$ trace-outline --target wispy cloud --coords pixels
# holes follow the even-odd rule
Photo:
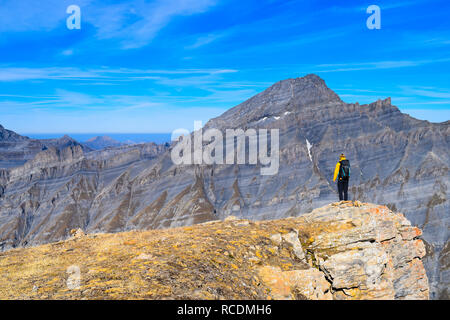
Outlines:
[[[445,89],[433,87],[419,87],[403,86],[399,86],[402,90],[403,94],[408,95],[418,96],[430,98],[437,98],[450,99],[450,89]]]
[[[73,55],[74,51],[71,49],[65,49],[67,50],[63,50],[61,54],[65,56],[69,56]]]
[[[378,6],[379,6],[381,10],[388,10],[393,9],[404,8],[419,5],[432,1],[434,0],[417,0],[413,1],[399,1],[387,4],[388,3],[378,4]],[[366,4],[354,6],[347,6],[343,5],[330,7],[328,10],[338,12],[345,12],[343,13],[350,12],[364,12],[365,14],[367,7],[370,5],[366,3]]]
[[[389,69],[411,67],[415,67],[430,64],[441,63],[445,63],[450,61],[450,57],[445,59],[439,59],[427,60],[423,59],[413,60],[382,61],[369,62],[351,63],[327,64],[322,64],[316,65],[313,72],[320,72],[324,73],[329,72],[338,72],[359,71],[370,70],[385,69]]]
[[[426,120],[437,123],[444,122],[450,119],[450,109],[435,110],[431,109],[404,109],[403,112],[408,114],[413,117],[419,119]]]
[[[64,80],[77,79],[75,80],[92,79],[96,79],[104,77],[100,74],[92,70],[83,70],[79,68],[64,67],[60,68],[53,67],[47,68],[25,68],[5,67],[0,69],[0,81],[12,82],[13,81],[36,80],[40,79],[41,80],[52,80],[50,79]]]
[[[151,2],[142,1],[124,2],[118,4],[105,6],[96,6],[93,10],[94,14],[86,16],[87,21],[92,24],[97,28],[97,37],[100,39],[119,39],[123,48],[128,49],[139,48],[151,42],[160,30],[170,23],[172,19],[178,16],[186,16],[203,13],[215,5],[217,0],[159,0]]]
[[[86,110],[101,110],[113,112],[121,110],[126,110],[168,106],[168,103],[152,101],[156,98],[149,95],[134,96],[132,95],[92,95],[84,93],[62,89],[56,89],[53,95],[20,96],[18,95],[0,95],[0,97],[11,98],[19,98],[14,100],[0,100],[0,111],[3,107],[5,113],[11,109],[24,108],[31,111],[42,110],[52,110],[56,112],[71,112],[75,110],[79,111]]]
[[[4,0],[0,2],[0,32],[12,32],[35,31],[49,31],[54,29],[59,26],[63,26],[63,22],[68,16],[66,13],[66,9],[69,5],[74,4],[74,0],[47,0],[38,2],[34,0]],[[94,2],[90,0],[77,0],[76,4],[82,7],[86,7]]]
[[[30,68],[0,67],[0,81],[8,82],[32,80],[83,80],[96,81],[100,80],[121,81],[127,81],[151,79],[161,79],[161,75],[185,76],[198,75],[216,75],[239,72],[238,70],[230,69],[167,69],[157,69],[153,70],[149,69],[110,68],[83,68],[62,67],[40,68]]]
[[[13,97],[4,97],[12,99],[0,100],[0,111],[2,124],[19,132],[63,133],[78,132],[144,132],[170,132],[177,128],[189,126],[196,120],[206,121],[223,113],[227,109],[217,104],[226,101],[230,101],[234,98],[242,98],[246,94],[239,91],[207,94],[203,97],[188,96],[184,97],[151,95],[136,96],[132,95],[93,95],[72,91],[57,89],[53,96],[25,96],[26,100],[18,100]]]
[[[186,46],[186,49],[196,49],[203,46],[211,43],[217,40],[226,36],[226,33],[209,33],[211,34],[203,35],[199,36],[195,41],[194,43],[188,46]]]
[[[82,29],[85,24],[89,24],[95,26],[97,39],[112,39],[117,40],[123,49],[140,48],[151,42],[158,32],[170,23],[172,19],[181,16],[186,16],[203,13],[216,5],[217,0],[163,0],[147,1],[143,0],[129,1],[124,0],[113,3],[97,0],[77,0],[76,4],[81,7],[82,17]],[[6,0],[1,2],[0,9],[0,32],[49,31],[59,27],[64,28],[64,22],[67,18],[66,9],[69,5],[74,4],[72,0],[49,0],[37,2],[33,0]]]

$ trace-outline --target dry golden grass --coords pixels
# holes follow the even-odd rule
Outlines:
[[[286,233],[294,228],[299,230],[299,238],[305,248],[311,243],[317,233],[334,231],[331,225],[308,224],[300,217],[279,220],[260,222],[250,222],[239,220],[221,221],[193,226],[165,230],[135,231],[112,234],[92,234],[80,238],[34,247],[11,250],[0,254],[0,299],[271,299],[270,290],[258,278],[257,268],[264,264],[280,267],[284,270],[303,269],[309,267],[297,259],[289,249],[274,246],[270,238],[275,233]],[[67,269],[74,265],[80,269],[80,286],[72,289],[66,284],[71,275]]]

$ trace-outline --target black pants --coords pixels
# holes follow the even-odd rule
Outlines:
[[[342,200],[347,201],[348,199],[348,180],[338,180],[338,184],[339,200],[342,201]]]

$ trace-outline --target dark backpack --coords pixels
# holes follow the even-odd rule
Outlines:
[[[343,180],[349,180],[350,174],[350,164],[349,160],[341,160],[340,163],[339,178]]]

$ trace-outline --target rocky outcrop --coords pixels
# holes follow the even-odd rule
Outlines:
[[[123,299],[136,298],[159,299],[297,299],[320,300],[343,299],[428,299],[429,292],[427,277],[422,262],[425,252],[420,229],[413,227],[402,214],[392,212],[387,207],[355,202],[340,202],[326,206],[301,217],[257,222],[237,218],[209,222],[190,227],[171,229],[110,234],[86,234],[81,230],[73,230],[74,237],[69,240],[32,248],[10,250],[0,254],[0,299]],[[73,278],[71,270],[77,270],[78,279]]]
[[[366,299],[428,299],[428,281],[421,260],[426,254],[423,241],[418,238],[423,234],[419,228],[411,226],[410,222],[401,214],[395,214],[385,206],[345,202],[314,210],[311,214],[303,216],[307,222],[328,224],[329,231],[312,237],[308,241],[307,249],[313,257],[315,264],[325,273],[326,277],[331,283],[336,298],[356,297]]]
[[[87,232],[115,232],[135,229],[168,228],[193,224],[234,215],[242,218],[259,220],[283,218],[305,213],[336,200],[336,186],[332,181],[333,171],[340,152],[344,152],[351,161],[350,199],[383,204],[394,210],[403,212],[413,225],[422,229],[427,252],[424,261],[430,282],[431,298],[448,297],[449,279],[449,203],[447,196],[450,180],[450,129],[449,122],[435,123],[414,119],[403,113],[387,99],[364,105],[344,102],[316,75],[309,75],[302,78],[284,80],[208,122],[204,127],[220,129],[278,128],[280,132],[280,165],[278,173],[272,176],[260,176],[261,165],[173,165],[170,155],[170,147],[150,145],[126,146],[85,153],[79,157],[76,148],[69,146],[68,156],[60,158],[50,151],[38,162],[31,162],[20,167],[0,172],[0,248],[7,249],[19,246],[39,244],[68,238],[70,229],[81,228]]]

